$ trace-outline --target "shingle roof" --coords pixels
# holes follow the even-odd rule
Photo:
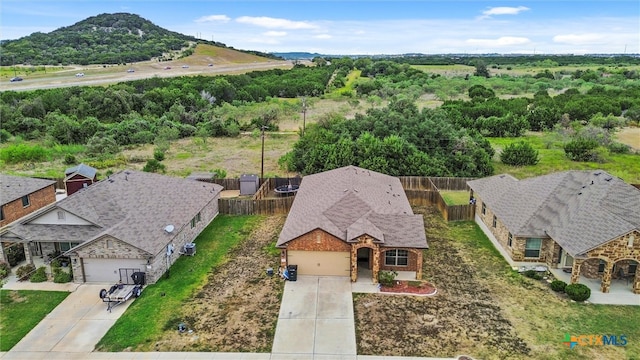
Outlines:
[[[127,170],[118,173],[60,201],[45,211],[65,210],[88,221],[93,225],[49,225],[28,223],[36,217],[31,217],[12,227],[11,231],[26,240],[41,241],[86,241],[79,246],[86,245],[90,241],[105,235],[109,235],[150,253],[154,255],[162,251],[167,242],[185,226],[189,226],[191,219],[211,201],[215,201],[222,189],[220,185],[131,170]],[[168,235],[163,229],[171,223],[178,230]]]
[[[65,170],[65,177],[69,177],[70,175],[77,174],[81,175],[87,178],[92,179],[96,176],[97,170],[94,168],[84,164],[79,164],[79,165],[72,167],[69,168]]]
[[[581,255],[594,248],[636,229],[640,230],[640,190],[601,170],[593,171],[566,171],[519,181],[507,175],[501,175],[469,181],[469,185],[504,224],[511,233],[517,236],[536,237],[550,236],[566,251],[574,256]]]
[[[55,181],[51,180],[33,178],[0,174],[0,204],[4,205],[18,199],[56,183]]]
[[[374,237],[385,246],[427,248],[426,236],[424,230],[424,222],[422,216],[414,215],[405,193],[399,180],[391,176],[353,166],[348,166],[304,177],[276,245],[281,246],[298,237],[318,228],[346,241],[351,241],[365,233]]]

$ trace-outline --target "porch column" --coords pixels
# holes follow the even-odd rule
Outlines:
[[[581,266],[584,261],[583,259],[574,259],[572,267],[571,278],[570,283],[573,284],[578,283],[579,281],[580,276]]]
[[[378,277],[380,266],[380,253],[379,246],[375,246],[373,249],[373,256],[372,277],[372,282],[375,284],[379,283],[378,282]]]
[[[22,243],[24,251],[27,264],[31,264],[31,265],[35,264],[33,262],[32,256],[30,251],[30,247],[28,243],[26,242],[24,242]]]
[[[421,280],[422,278],[422,268],[423,260],[422,251],[417,251],[416,254],[417,255],[416,264],[417,269],[416,270],[416,280]]]
[[[350,277],[352,282],[356,282],[357,280],[358,265],[357,262],[357,255],[358,249],[353,245],[351,245],[350,256]]]
[[[608,293],[610,289],[611,280],[613,267],[614,266],[614,262],[610,260],[609,259],[606,263],[601,282],[601,286],[600,290],[604,293]]]
[[[640,294],[640,270],[636,270],[636,272],[633,280],[632,291],[635,294]]]

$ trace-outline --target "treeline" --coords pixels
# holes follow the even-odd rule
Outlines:
[[[492,64],[502,66],[513,65],[548,67],[553,66],[586,65],[594,65],[621,66],[636,65],[640,64],[640,57],[624,55],[552,55],[548,54],[542,55],[491,55],[475,56],[458,54],[440,55],[426,55],[419,54],[415,55],[406,55],[399,57],[395,57],[387,58],[396,62],[414,65],[452,65],[457,64],[474,66],[480,61],[488,64]]]
[[[414,102],[409,99],[401,97],[394,97],[387,108],[371,109],[365,115],[359,114],[352,120],[347,120],[342,117],[330,117],[308,127],[304,134],[291,151],[281,159],[281,163],[289,170],[305,174],[311,174],[348,165],[354,165],[392,175],[483,177],[493,173],[491,158],[494,153],[488,141],[476,131],[462,128],[453,123],[445,111],[425,109],[420,112]]]
[[[260,127],[262,119],[256,119],[246,124],[240,123],[237,113],[222,117],[219,109],[225,105],[255,103],[278,97],[291,98],[302,96],[317,96],[323,93],[334,71],[334,67],[307,67],[299,65],[290,70],[279,70],[259,71],[241,75],[180,77],[176,78],[153,78],[122,83],[106,87],[72,87],[21,92],[9,91],[0,93],[0,115],[2,122],[3,140],[15,134],[26,139],[39,139],[48,134],[61,144],[85,144],[95,136],[112,139],[118,145],[151,143],[160,131],[171,131],[173,138],[191,136],[197,133],[204,136],[235,136],[240,131]]]

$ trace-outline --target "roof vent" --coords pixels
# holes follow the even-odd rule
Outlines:
[[[608,182],[612,180],[612,177],[607,177],[609,178],[605,178],[605,182],[606,181]]]
[[[579,192],[578,195],[582,195],[582,192]]]
[[[174,225],[170,224],[168,225],[164,228],[165,233],[166,232],[167,233],[171,233],[174,229],[175,228]]]
[[[599,171],[594,173],[595,176],[598,176],[602,173]]]

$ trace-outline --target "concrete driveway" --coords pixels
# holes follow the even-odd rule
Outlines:
[[[107,305],[99,297],[99,291],[103,288],[109,288],[105,285],[85,285],[80,286],[73,292],[50,313],[17,344],[11,349],[10,354],[19,358],[21,353],[26,357],[28,353],[41,352],[86,353],[93,351],[95,345],[104,335],[132,302],[132,299],[114,308],[111,312],[107,312]]]
[[[350,278],[344,277],[332,277],[298,276],[297,281],[293,282],[286,282],[272,349],[272,355],[284,355],[283,358],[318,358],[317,355],[328,358],[356,358],[356,347],[355,328]]]

